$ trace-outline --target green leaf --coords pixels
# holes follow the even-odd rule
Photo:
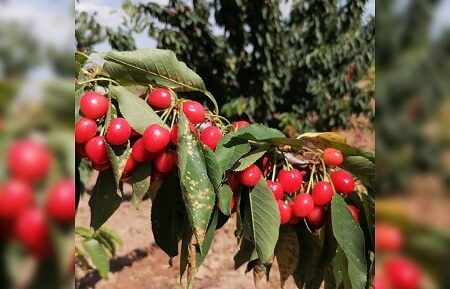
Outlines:
[[[226,184],[225,184],[220,187],[220,189],[218,195],[217,194],[218,198],[219,207],[222,213],[228,216],[232,215],[231,214],[231,209],[230,205],[231,199],[233,195],[233,192],[230,186]]]
[[[220,187],[222,180],[222,175],[219,164],[215,155],[213,151],[209,148],[205,146],[203,146],[203,151],[205,158],[208,175],[211,182],[217,194],[219,193]]]
[[[371,161],[365,157],[361,156],[345,156],[344,161],[341,167],[351,173],[360,180],[366,187],[374,189],[375,187],[375,163]]]
[[[257,141],[263,140],[269,138],[284,137],[283,133],[275,129],[272,129],[259,124],[252,124],[225,135],[218,144],[215,152],[218,162],[221,167],[222,173],[233,167],[233,165],[251,150],[248,140]]]
[[[188,216],[198,243],[201,246],[205,237],[206,231],[211,214],[215,204],[215,196],[213,184],[209,178],[205,155],[203,153],[202,145],[196,137],[191,133],[189,124],[184,114],[181,111],[178,126],[178,132],[179,142],[177,147],[178,159],[178,164],[181,186]]]
[[[119,109],[124,118],[128,121],[132,128],[138,132],[138,133],[143,134],[146,128],[151,124],[155,124],[164,125],[161,119],[145,101],[137,96],[133,94],[123,87],[111,86],[109,94],[117,99],[119,105]]]
[[[107,143],[107,149],[112,168],[114,174],[114,178],[116,182],[116,186],[119,186],[120,179],[122,175],[123,171],[130,156],[130,142],[128,141],[127,145],[121,146],[111,146]],[[122,194],[119,189],[117,191],[120,197]]]
[[[116,252],[116,247],[114,242],[106,236],[104,235],[99,232],[95,235],[94,239],[98,241],[101,245],[104,248],[109,251],[112,256],[114,256]]]
[[[93,237],[94,233],[91,229],[83,227],[76,227],[75,230],[75,234],[80,236],[84,238],[91,238]]]
[[[106,75],[124,85],[139,84],[145,86],[149,84],[155,84],[173,89],[178,92],[199,91],[205,94],[209,93],[206,89],[204,82],[196,73],[187,67],[185,63],[178,61],[174,52],[168,50],[149,48],[134,51],[116,52],[109,52],[102,54],[104,61],[103,70]]]
[[[285,283],[287,279],[295,273],[299,260],[299,243],[295,229],[293,226],[281,226],[280,229],[279,238],[276,246],[275,253],[279,268],[281,288],[284,288]]]
[[[148,163],[138,163],[132,172],[131,179],[133,193],[132,200],[135,205],[138,205],[142,200],[149,190],[151,185],[151,165]]]
[[[180,214],[181,209],[179,205],[181,202],[181,190],[177,173],[173,173],[165,179],[160,188],[158,193],[155,198],[152,205],[151,214],[152,229],[156,244],[170,257],[178,256],[178,236],[182,228],[182,218]]]
[[[366,270],[367,272],[364,247],[364,236],[359,225],[347,209],[347,205],[344,200],[340,195],[335,195],[332,200],[331,207],[332,224],[333,232],[337,242],[342,249],[348,261],[348,272],[352,288],[365,288],[366,282]]]
[[[249,196],[251,211],[252,229],[256,250],[262,263],[265,263],[273,257],[276,244],[279,236],[280,218],[278,208],[272,193],[268,187],[265,179],[261,177],[257,185],[250,192]]]
[[[78,75],[81,69],[84,65],[84,64],[88,58],[88,55],[85,54],[78,51],[75,54],[75,75]]]
[[[104,171],[100,172],[96,183],[92,191],[91,197],[89,201],[89,205],[91,209],[91,226],[96,230],[101,227],[118,208],[120,206],[122,199],[117,192],[118,188],[114,180],[114,175],[111,169],[109,169]]]
[[[262,146],[254,150],[239,160],[238,160],[233,169],[235,171],[242,171],[244,170],[253,164],[263,156],[272,146],[268,145],[262,145]]]
[[[110,267],[109,266],[109,257],[106,251],[96,239],[88,239],[90,240],[85,240],[83,243],[83,247],[84,249],[90,257],[94,265],[99,272],[100,276],[103,278],[107,278]]]
[[[261,140],[263,142],[269,143],[273,145],[279,146],[288,145],[294,148],[303,148],[301,147],[305,146],[305,142],[299,139],[282,137],[276,137],[274,138],[269,138]]]
[[[110,228],[102,226],[97,232],[98,232],[105,236],[109,236],[107,237],[112,240],[121,246],[123,245],[123,241],[120,235],[114,230]]]

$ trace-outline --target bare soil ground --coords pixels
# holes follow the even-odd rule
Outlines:
[[[175,258],[173,263],[175,267],[169,268],[168,263],[168,257],[156,245],[152,234],[150,218],[151,200],[146,200],[140,206],[137,211],[130,202],[124,202],[105,225],[119,232],[124,241],[124,246],[119,249],[116,255],[111,261],[111,272],[108,280],[102,280],[96,271],[86,272],[77,267],[76,271],[76,289],[83,289],[93,288],[98,289],[176,289],[181,288],[179,284],[179,259]],[[234,235],[235,225],[235,219],[231,219],[224,227],[217,231],[209,254],[195,278],[194,285],[196,289],[241,289],[254,288],[252,273],[245,274],[245,265],[238,270],[234,270],[234,264],[233,257],[238,249]],[[340,132],[347,136],[347,140],[349,144],[374,149],[374,133],[368,129],[357,128]],[[88,203],[88,196],[85,194],[81,201],[75,225],[88,227],[90,215]],[[269,282],[262,281],[259,288],[263,289],[280,288],[277,264],[272,267]],[[286,289],[296,288],[291,278],[285,285]]]

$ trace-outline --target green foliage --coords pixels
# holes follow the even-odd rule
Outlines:
[[[308,129],[326,130],[346,125],[349,115],[363,113],[372,119],[374,112],[368,102],[374,97],[374,87],[361,86],[360,80],[365,77],[369,68],[374,65],[375,33],[374,18],[362,19],[366,0],[340,2],[336,0],[318,1],[292,1],[291,5],[282,4],[288,12],[283,15],[280,6],[283,1],[250,1],[226,0],[216,1],[200,0],[191,2],[182,0],[170,1],[167,7],[152,3],[135,3],[123,0],[123,10],[128,16],[112,37],[107,37],[101,24],[95,22],[95,18],[81,12],[76,29],[78,49],[89,52],[94,45],[107,39],[115,50],[135,50],[132,33],[146,33],[157,41],[158,48],[170,49],[200,75],[218,102],[225,116],[233,118],[247,118],[253,122],[259,122],[297,131]],[[121,35],[122,43],[117,43],[117,35]]]
[[[185,276],[189,288],[198,269],[207,256],[215,234],[232,213],[236,212],[237,223],[235,232],[240,249],[235,258],[236,268],[247,263],[247,271],[253,271],[256,284],[269,275],[274,257],[278,259],[282,282],[293,276],[299,288],[319,288],[324,280],[326,288],[333,288],[334,284],[342,284],[343,289],[364,288],[370,278],[369,268],[373,267],[373,260],[366,257],[374,252],[373,239],[373,199],[364,191],[345,198],[337,194],[328,208],[330,215],[322,229],[312,230],[303,221],[295,225],[280,225],[280,217],[277,204],[266,182],[269,176],[266,170],[255,187],[233,191],[228,183],[229,177],[253,164],[260,165],[262,156],[281,156],[279,162],[274,165],[274,171],[285,165],[311,172],[311,167],[318,165],[317,159],[305,157],[307,151],[318,156],[324,147],[335,147],[341,149],[346,158],[346,168],[355,174],[365,187],[370,188],[374,173],[374,153],[347,145],[341,135],[333,133],[305,133],[297,139],[285,137],[281,131],[258,124],[252,124],[238,129],[221,116],[207,109],[207,122],[213,122],[226,133],[214,151],[205,146],[198,136],[197,131],[203,125],[191,123],[180,108],[183,100],[195,94],[214,101],[212,95],[200,87],[206,87],[198,76],[194,78],[197,86],[185,85],[180,75],[197,75],[184,64],[178,61],[173,65],[164,65],[132,71],[128,69],[156,59],[174,61],[173,54],[164,51],[146,50],[121,54],[121,61],[114,64],[114,74],[110,66],[94,67],[95,75],[87,75],[86,90],[102,85],[111,101],[110,113],[99,121],[100,126],[107,127],[112,114],[126,118],[138,132],[143,132],[149,124],[158,123],[170,128],[178,125],[178,142],[176,146],[178,170],[164,177],[152,172],[150,163],[140,163],[132,172],[131,181],[134,201],[136,205],[148,194],[152,200],[151,222],[156,244],[168,254],[171,266],[173,257],[180,255],[180,280]],[[91,209],[91,229],[78,229],[78,234],[84,238],[83,247],[102,276],[106,277],[108,252],[115,253],[115,243],[102,233],[102,226],[122,203],[119,178],[125,162],[129,155],[130,143],[122,146],[108,148],[112,168],[100,172],[89,202]],[[174,99],[173,106],[164,110],[152,110],[136,91],[147,91],[150,85],[160,86],[182,82],[181,86],[172,86]],[[355,204],[365,218],[360,224],[355,221],[347,208],[347,203]],[[153,72],[164,67],[167,79]],[[170,143],[166,150],[175,151],[175,145]],[[299,161],[293,165],[287,155]],[[286,196],[286,201],[290,201],[294,196]],[[109,79],[113,75],[119,77]]]

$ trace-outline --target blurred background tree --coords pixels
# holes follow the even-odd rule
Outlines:
[[[166,7],[153,3],[140,3],[124,0],[122,6],[126,14],[121,25],[114,29],[104,26],[96,21],[95,15],[77,11],[76,33],[77,47],[80,51],[91,52],[96,44],[108,41],[114,50],[132,50],[136,48],[135,33],[146,33],[157,42],[157,47],[172,50],[203,78],[208,88],[218,100],[224,115],[232,119],[245,118],[249,120],[283,128],[290,135],[305,130],[327,130],[346,126],[349,116],[362,114],[372,120],[374,116],[374,107],[371,101],[374,97],[374,86],[362,85],[370,68],[374,66],[375,25],[373,16],[364,13],[367,0],[341,1],[336,0],[312,1],[299,1],[197,0],[191,1],[171,0]]]

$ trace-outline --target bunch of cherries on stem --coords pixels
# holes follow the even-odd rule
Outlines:
[[[89,91],[82,96],[80,102],[80,110],[83,116],[75,125],[75,138],[78,158],[86,158],[90,160],[94,169],[100,171],[108,169],[111,165],[107,150],[106,144],[113,146],[124,146],[130,140],[132,145],[130,156],[127,161],[121,177],[121,181],[129,180],[134,169],[138,163],[152,163],[152,177],[159,179],[163,178],[177,167],[177,158],[176,147],[178,142],[177,123],[178,116],[181,109],[189,121],[192,133],[196,135],[203,144],[214,151],[218,143],[223,136],[224,125],[218,118],[208,112],[202,104],[193,100],[179,100],[172,91],[162,87],[154,89],[145,96],[146,102],[158,113],[162,120],[162,124],[158,123],[149,124],[142,134],[135,131],[125,118],[119,117],[112,119],[102,133],[98,133],[98,124],[105,122],[109,104],[105,96],[96,92]],[[237,122],[233,127],[244,126],[243,122]]]
[[[295,168],[286,161],[284,166],[280,169],[279,164],[273,163],[266,154],[262,161],[262,169],[256,164],[252,165],[240,172],[234,172],[228,176],[228,183],[234,192],[238,192],[239,186],[254,187],[262,176],[266,178],[267,184],[277,202],[279,210],[281,224],[296,224],[303,219],[305,219],[310,229],[319,229],[325,223],[327,216],[327,207],[330,203],[335,192],[345,195],[353,193],[355,189],[355,182],[353,176],[349,173],[336,167],[342,164],[344,158],[340,150],[332,148],[328,148],[321,152],[316,152],[310,151],[306,152],[316,155],[320,161],[319,165],[313,164],[310,172],[308,181],[304,183],[304,178],[308,176],[307,171],[301,171]],[[357,221],[359,218],[359,211],[354,205],[348,205],[349,211]],[[333,168],[332,172],[328,174],[329,167]],[[316,166],[322,168],[322,173],[316,167]],[[272,178],[267,178],[270,173]]]
[[[49,186],[49,188],[46,187],[46,180],[54,160],[52,153],[48,147],[41,142],[33,139],[20,139],[13,142],[7,151],[6,162],[9,175],[5,183],[0,186],[0,239],[18,241],[30,255],[39,259],[44,259],[52,255],[53,251],[52,241],[49,228],[51,222],[65,226],[72,225],[75,217],[75,185],[73,179],[68,177],[63,177]],[[36,192],[39,187],[49,191],[40,203]]]

